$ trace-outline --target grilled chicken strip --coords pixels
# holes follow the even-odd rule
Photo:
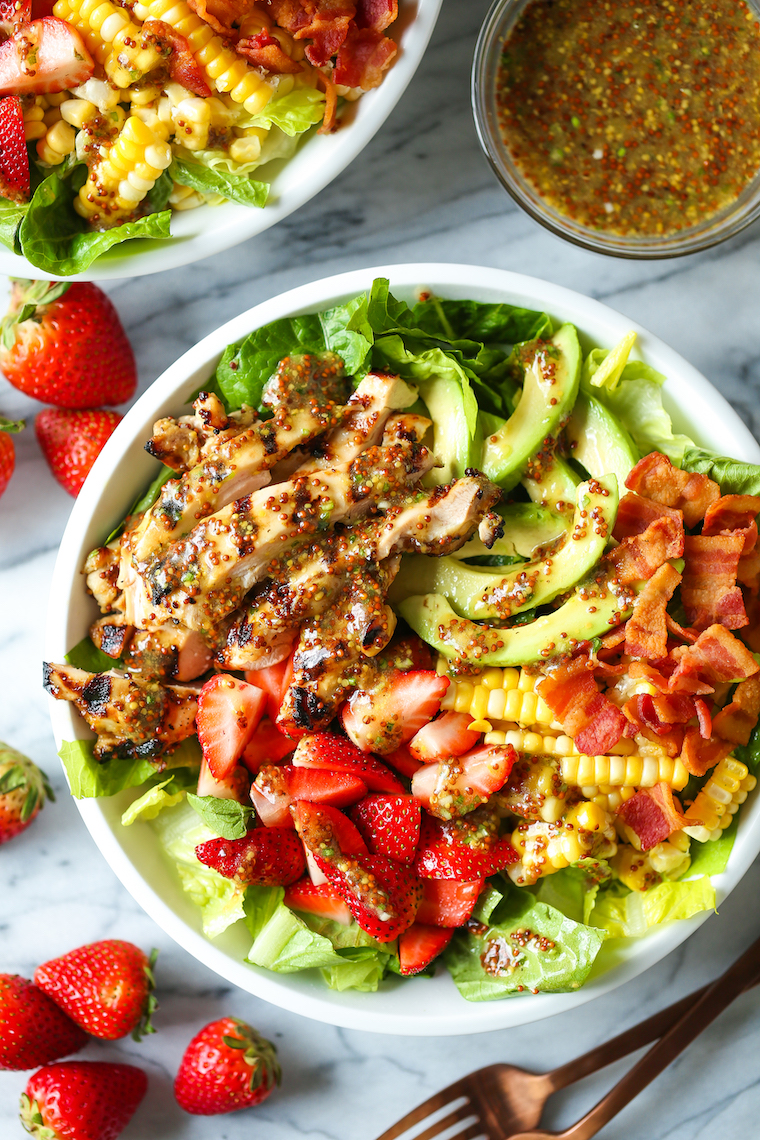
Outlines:
[[[194,733],[198,690],[192,686],[163,685],[141,681],[112,672],[97,674],[69,666],[44,663],[43,683],[47,692],[57,699],[72,702],[98,737],[93,753],[100,761],[116,757],[152,758],[161,756]]]
[[[261,402],[274,410],[274,415],[230,436],[226,434],[209,449],[199,463],[179,479],[171,479],[164,485],[156,502],[124,539],[121,553],[140,571],[170,543],[189,533],[199,520],[269,483],[271,468],[296,446],[334,427],[350,413],[344,403],[346,384],[340,360],[333,353],[320,356],[307,355],[285,357],[264,387]]]
[[[121,590],[118,585],[120,562],[120,541],[116,539],[106,546],[94,549],[88,556],[83,569],[86,579],[86,587],[95,599],[102,612],[107,614],[118,608],[121,595]]]
[[[447,487],[440,486],[404,496],[386,510],[384,517],[353,527],[349,532],[335,532],[279,561],[268,582],[228,629],[225,646],[217,653],[217,663],[230,669],[253,669],[273,664],[287,656],[298,623],[324,612],[347,582],[363,568],[401,552],[438,555],[452,553],[466,542],[477,526],[494,541],[503,525],[500,517],[492,512],[501,492],[482,475],[469,475]]]
[[[239,411],[227,414],[220,399],[213,393],[201,392],[193,403],[194,414],[175,419],[170,417],[162,418],[155,423],[153,435],[144,447],[147,451],[179,474],[183,474],[198,464],[215,443],[223,442],[220,437],[229,438],[252,425],[258,418],[258,412],[253,408],[244,404]]]
[[[115,660],[120,658],[120,666],[144,680],[162,680],[191,681],[206,672],[212,665],[212,650],[200,633],[172,624],[153,631],[135,630],[120,612],[100,619],[90,627],[90,638],[101,651]]]

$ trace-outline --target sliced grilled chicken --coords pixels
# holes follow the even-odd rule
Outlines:
[[[213,447],[209,441],[199,463],[179,479],[171,479],[164,486],[156,502],[122,543],[123,558],[130,558],[139,571],[161,552],[165,546],[189,533],[199,520],[269,483],[271,468],[296,446],[338,425],[349,413],[343,402],[346,386],[340,362],[335,355],[315,356],[307,355],[285,357],[263,389],[262,402],[275,410],[273,417],[232,434],[223,431]]]
[[[177,418],[166,417],[155,422],[153,435],[144,447],[147,451],[179,474],[183,474],[204,459],[214,446],[235,435],[252,425],[259,417],[255,409],[244,404],[240,410],[227,415],[220,399],[213,393],[201,392],[193,403],[194,414]]]
[[[282,559],[270,571],[271,578],[247,604],[244,613],[229,626],[224,647],[217,652],[217,663],[229,669],[246,669],[262,667],[260,663],[278,645],[282,651],[279,660],[286,655],[296,626],[308,617],[324,612],[349,580],[369,564],[375,564],[399,552],[441,555],[453,552],[467,541],[476,528],[492,530],[501,526],[501,517],[491,512],[501,492],[482,475],[466,476],[453,484],[408,494],[389,506],[382,518],[369,520],[344,532],[334,532]]]
[[[121,592],[118,584],[120,561],[120,543],[118,538],[106,546],[95,549],[88,555],[83,570],[86,577],[86,587],[95,599],[102,612],[108,614],[118,608]]]
[[[102,652],[115,660],[122,658],[134,633],[134,628],[128,624],[122,613],[112,613],[92,623],[89,633],[91,639],[97,648]]]
[[[89,632],[92,641],[104,653],[115,660],[120,660],[120,666],[144,680],[174,680],[182,682],[194,680],[208,670],[212,663],[212,650],[200,633],[173,624],[151,631],[137,630],[127,623],[123,614],[117,613],[101,618],[92,625]]]
[[[146,682],[112,672],[95,674],[69,666],[44,663],[43,683],[45,688],[54,698],[72,702],[98,737],[93,753],[100,761],[116,757],[136,757],[148,759],[161,756],[194,733],[198,690],[194,687]]]

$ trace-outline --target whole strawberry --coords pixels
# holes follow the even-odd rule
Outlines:
[[[137,378],[133,351],[114,307],[104,292],[90,282],[68,283],[14,279],[10,308],[0,326],[0,367],[10,383],[31,397],[61,407],[73,409],[92,408],[104,404],[119,404],[131,398],[136,389]]]
[[[18,975],[0,974],[0,1070],[30,1069],[79,1051],[88,1040],[87,1034],[69,1018],[49,997],[30,981]]]
[[[0,416],[0,496],[4,493],[9,483],[15,467],[15,450],[11,435],[21,431],[25,425],[23,421],[12,421]]]
[[[122,417],[117,412],[101,409],[81,411],[72,411],[56,408],[48,408],[41,412],[35,419],[35,431],[41,448],[55,478],[73,497],[77,496],[95,460]]]
[[[32,761],[6,744],[0,741],[0,844],[6,842],[25,830],[32,822],[41,809],[46,798],[53,802],[55,798],[46,776]]]
[[[244,1022],[233,1018],[223,1018],[209,1024],[194,1037],[185,1052],[174,1085],[174,1091],[178,1104],[188,1113],[203,1115],[221,1114],[253,1106],[264,1100],[281,1081],[281,1069],[276,1057],[276,1048]]]
[[[30,194],[30,171],[28,154],[26,145],[23,109],[19,98],[13,94],[0,100],[0,194],[4,198],[17,203],[28,202]],[[7,3],[3,6],[7,9],[16,6]],[[0,11],[0,19],[5,19],[5,15]]]
[[[43,1140],[116,1140],[130,1120],[147,1091],[147,1077],[142,1070],[130,1065],[100,1062],[70,1061],[46,1066],[31,1076],[21,1099],[21,1123],[27,1131]]]
[[[39,966],[35,973],[35,983],[80,1026],[95,1037],[112,1040],[131,1034],[136,1041],[144,1034],[154,1032],[149,1020],[157,1005],[152,993],[154,983],[152,970],[158,951],[149,958],[134,944],[119,940],[106,940],[81,947]]]

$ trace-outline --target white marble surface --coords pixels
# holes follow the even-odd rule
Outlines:
[[[710,979],[759,934],[760,866],[756,864],[721,910],[689,942],[645,975],[576,1012],[507,1032],[453,1039],[390,1038],[334,1029],[286,1013],[227,987],[166,938],[123,889],[96,850],[66,792],[55,752],[39,676],[46,602],[55,553],[72,502],[50,477],[30,429],[17,439],[18,472],[0,504],[0,735],[45,765],[60,796],[24,836],[0,849],[0,969],[31,975],[36,963],[87,941],[113,935],[160,947],[158,1033],[143,1043],[89,1048],[86,1057],[135,1059],[150,1071],[148,1100],[124,1135],[126,1140],[236,1140],[251,1136],[282,1140],[305,1136],[335,1140],[370,1140],[419,1100],[477,1066],[503,1059],[530,1068],[553,1067]],[[469,109],[468,73],[476,32],[487,6],[485,0],[449,0],[423,65],[397,110],[359,161],[301,212],[237,250],[155,278],[113,283],[109,288],[136,349],[143,388],[192,343],[234,314],[286,288],[342,270],[397,261],[467,261],[531,273],[593,295],[641,322],[702,369],[759,434],[760,350],[760,226],[710,254],[660,263],[625,263],[584,253],[536,228],[499,189],[478,149]],[[760,997],[755,993],[741,1000],[602,1134],[632,1140],[718,1140],[758,1136],[760,1093],[757,1068]],[[173,1103],[170,1084],[184,1045],[203,1023],[225,1013],[248,1019],[279,1044],[285,1075],[284,1088],[257,1111],[209,1119],[185,1117]],[[1,1073],[0,1078],[0,1136],[22,1135],[15,1113],[24,1075]],[[551,1128],[571,1121],[618,1070],[562,1097],[548,1119]],[[38,407],[0,381],[0,412],[32,418]]]

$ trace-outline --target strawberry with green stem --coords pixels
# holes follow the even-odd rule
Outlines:
[[[55,797],[46,776],[32,761],[6,744],[0,742],[0,845],[26,830],[43,807],[45,799],[54,801]]]
[[[32,1075],[22,1096],[20,1117],[23,1127],[39,1140],[116,1140],[133,1116],[147,1089],[147,1076],[141,1069],[131,1065],[88,1061],[70,1061],[46,1066]]]
[[[187,1113],[202,1115],[216,1115],[255,1106],[265,1100],[281,1081],[281,1069],[277,1059],[275,1046],[246,1023],[234,1018],[225,1017],[207,1025],[193,1038],[183,1056],[174,1086],[176,1100]]]

